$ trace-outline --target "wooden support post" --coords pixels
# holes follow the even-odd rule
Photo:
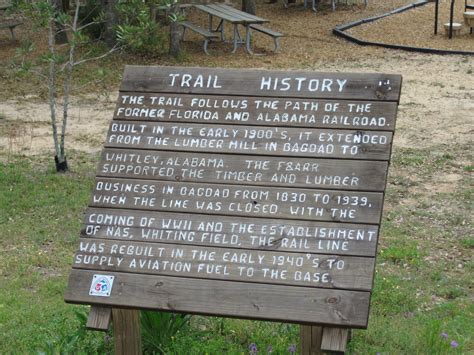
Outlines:
[[[114,329],[114,335],[115,355],[141,355],[141,344],[139,310],[121,309],[112,308],[112,314]]]
[[[339,353],[343,353],[346,351],[347,343],[349,338],[350,328],[338,328],[324,327],[323,330],[321,345],[321,349],[324,351],[327,351]]]
[[[87,329],[102,331],[107,331],[109,328],[112,313],[112,309],[110,307],[100,306],[91,306],[86,326]]]
[[[320,326],[316,326],[300,325],[300,337],[301,351],[301,355],[318,355],[323,354],[321,349],[322,333],[323,328]]]

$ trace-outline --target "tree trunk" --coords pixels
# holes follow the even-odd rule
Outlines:
[[[55,43],[59,44],[63,44],[68,43],[68,39],[67,34],[63,25],[55,20],[55,29],[56,27],[55,36]],[[53,2],[54,8],[56,13],[60,13],[64,12],[62,0],[54,0]]]
[[[69,59],[66,66],[64,81],[63,100],[63,115],[60,140],[59,142],[60,150],[59,156],[55,158],[57,172],[65,172],[69,170],[65,153],[65,138],[68,119],[69,97],[70,90],[70,86],[72,79],[72,72],[74,64],[75,49],[76,49],[75,41],[71,41],[69,52]],[[73,37],[77,33],[79,10],[79,2],[77,2],[75,10],[73,23],[71,28]]]
[[[169,54],[174,57],[178,57],[180,50],[180,46],[181,34],[178,20],[176,19],[177,20],[172,20],[170,24],[170,35]],[[179,13],[179,8],[177,3],[176,3],[171,6],[171,14],[175,14],[178,15]]]
[[[116,32],[116,28],[119,23],[119,16],[116,9],[117,0],[102,0],[103,7],[105,10],[105,24],[104,39],[108,46],[112,47],[116,45],[117,41]]]
[[[55,153],[56,153],[55,157],[56,171],[59,172],[66,172],[68,169],[66,157],[64,154],[61,154],[60,144],[58,138],[57,122],[56,111],[56,63],[54,60],[50,60],[49,64],[48,87],[49,97],[50,113],[51,123]],[[48,29],[48,49],[51,56],[55,56],[55,25],[53,19],[50,19]]]
[[[256,15],[256,1],[254,0],[242,0],[242,11],[246,12],[250,14]]]
[[[68,0],[62,0],[62,8],[64,12],[69,12],[70,10],[70,1]]]

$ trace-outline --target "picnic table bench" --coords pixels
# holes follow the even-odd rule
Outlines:
[[[204,49],[205,54],[209,55],[208,48],[208,44],[212,39],[216,39],[220,37],[219,36],[216,32],[212,32],[205,29],[188,21],[184,21],[179,24],[183,27],[182,39],[184,40],[185,33],[187,29],[191,30],[203,36],[204,38],[203,51]]]
[[[251,29],[272,37],[275,43],[275,52],[280,48],[278,40],[283,34],[261,26],[261,24],[269,22],[269,20],[241,11],[227,5],[219,4],[196,5],[192,6],[208,15],[208,28],[207,30],[199,26],[188,21],[182,22],[183,32],[187,29],[194,31],[204,37],[204,52],[208,55],[207,46],[210,41],[220,38],[221,41],[225,42],[224,29],[224,23],[227,22],[233,25],[233,39],[232,37],[233,48],[232,53],[235,53],[239,45],[245,44],[245,48],[249,54],[253,54],[251,46]],[[244,26],[246,30],[246,36],[244,40],[241,36],[238,27],[239,25]],[[213,25],[213,17],[220,19],[218,26],[214,29]]]
[[[0,29],[9,29],[12,37],[12,40],[15,40],[15,36],[14,31],[15,27],[16,27],[22,24],[24,22],[18,21],[12,21],[10,22],[0,23]]]
[[[274,51],[275,53],[279,51],[280,47],[279,39],[283,36],[283,34],[279,32],[270,29],[261,25],[255,24],[253,25],[249,25],[250,29],[266,34],[271,37],[273,38],[275,46]]]

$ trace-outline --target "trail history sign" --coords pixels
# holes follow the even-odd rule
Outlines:
[[[378,236],[401,82],[399,75],[330,73],[126,66],[118,101],[98,168],[95,186],[86,215],[65,298],[67,302],[303,323],[364,328],[367,324]]]

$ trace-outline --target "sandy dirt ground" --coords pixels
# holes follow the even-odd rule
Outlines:
[[[367,9],[362,5],[340,5],[334,13],[328,5],[322,5],[317,15],[303,8],[300,3],[285,10],[280,2],[270,5],[258,2],[257,14],[271,19],[271,28],[285,33],[282,43],[282,53],[263,56],[248,56],[242,49],[236,54],[230,54],[230,48],[224,48],[219,44],[211,44],[211,56],[203,55],[201,45],[191,37],[189,41],[182,44],[191,59],[179,65],[313,70],[319,71],[362,72],[381,72],[403,74],[403,82],[394,147],[427,147],[440,144],[465,143],[472,141],[474,126],[474,56],[443,56],[413,53],[370,47],[360,47],[332,35],[330,29],[339,24],[382,13],[411,2],[406,0],[370,0]],[[44,92],[31,87],[19,89],[13,81],[3,84],[2,72],[7,73],[9,61],[14,55],[17,44],[6,44],[3,31],[0,35],[0,128],[0,150],[8,154],[33,154],[52,153],[53,148],[49,116],[49,108]],[[96,152],[101,149],[113,112],[118,87],[110,87],[102,91],[77,95],[73,97],[70,108],[66,142],[66,149],[74,149],[86,152]],[[256,50],[264,50],[273,47],[256,37]],[[19,36],[31,35],[26,24],[24,28],[19,28]],[[199,21],[199,14],[190,12],[189,17]],[[148,64],[171,64],[161,59]],[[426,24],[426,19],[420,18]]]
[[[435,2],[392,16],[386,17],[375,22],[369,23],[351,29],[347,32],[355,37],[367,41],[415,47],[424,47],[438,49],[464,51],[474,52],[474,34],[470,34],[470,27],[465,23],[464,16],[464,1],[456,1],[453,13],[453,22],[462,25],[461,32],[450,40],[446,34],[444,24],[449,23],[450,17],[450,9],[451,1],[442,0],[439,4],[438,27],[438,35],[434,34]],[[407,35],[407,31],[411,31],[413,35]]]
[[[464,144],[472,141],[474,133],[474,59],[454,56],[439,56],[407,53],[395,51],[387,51],[385,59],[367,59],[363,61],[334,65],[322,65],[314,69],[323,71],[374,72],[399,73],[403,75],[403,84],[394,145],[404,147],[428,147],[432,145],[456,143]],[[35,97],[28,97],[22,100],[9,99],[0,104],[0,149],[15,154],[37,154],[49,152],[53,150],[49,117],[49,106]],[[108,126],[112,118],[117,90],[111,96],[89,95],[75,96],[71,104],[70,115],[66,141],[67,147],[87,152],[98,152],[104,143]]]

